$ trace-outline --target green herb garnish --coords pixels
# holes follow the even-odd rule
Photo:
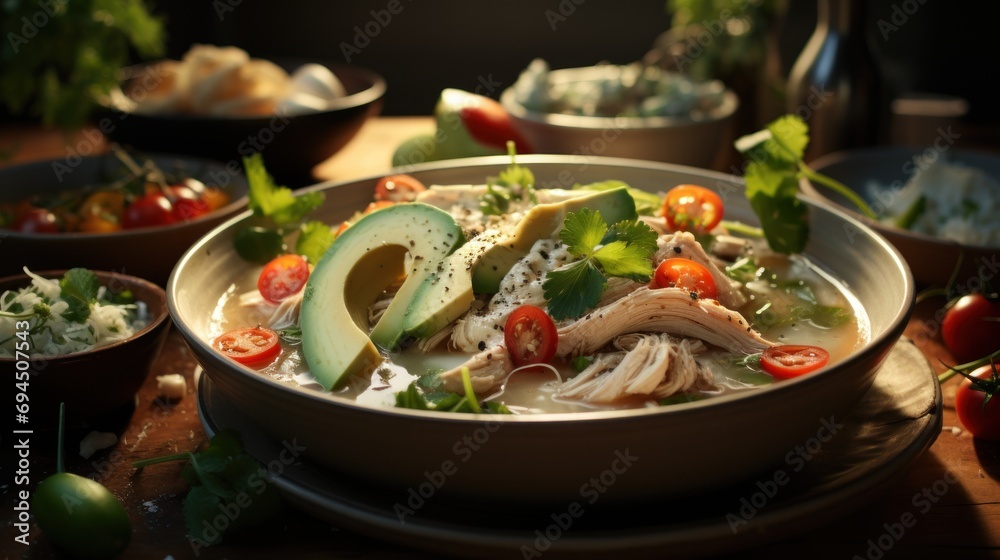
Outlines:
[[[511,164],[495,178],[491,177],[487,179],[486,191],[480,203],[480,210],[486,215],[500,215],[505,213],[509,210],[511,202],[527,199],[536,202],[534,190],[535,178],[531,170],[516,163],[516,149],[513,141],[507,141],[508,152],[511,158]]]
[[[234,235],[234,246],[238,254],[246,260],[264,264],[287,250],[284,240],[285,234],[297,228],[305,216],[323,203],[325,196],[322,192],[295,193],[289,188],[277,185],[266,169],[261,155],[257,153],[243,159],[248,186],[248,207],[266,225],[256,225],[242,229]],[[302,226],[296,250],[302,249],[311,263],[315,264],[332,241],[332,236],[328,227],[318,222],[310,222]]]
[[[809,129],[805,122],[796,115],[785,115],[768,124],[765,129],[736,139],[735,147],[750,160],[745,169],[746,195],[759,219],[770,247],[775,251],[783,253],[797,253],[804,249],[810,233],[806,218],[807,208],[797,197],[800,179],[805,178],[817,184],[833,189],[856,205],[865,216],[872,219],[876,217],[873,211],[857,193],[835,180],[811,169],[803,160],[804,151],[809,141]]]
[[[97,302],[97,298],[100,287],[100,283],[96,275],[86,269],[80,268],[74,268],[66,272],[59,283],[61,291],[61,298],[68,303],[69,307],[62,315],[67,321],[81,323],[89,318],[91,311],[91,305]]]
[[[325,196],[323,192],[312,192],[295,194],[291,189],[276,184],[273,178],[266,170],[261,153],[256,153],[251,156],[243,158],[243,162],[249,189],[248,207],[257,215],[268,219],[278,226],[290,226],[298,224],[306,214],[321,205]]]
[[[577,212],[569,213],[559,234],[560,239],[567,247],[570,253],[580,259],[572,264],[548,273],[543,285],[544,295],[548,302],[548,312],[555,320],[580,317],[586,310],[596,306],[607,284],[607,277],[624,277],[640,282],[648,281],[653,271],[650,257],[656,249],[657,234],[645,223],[638,221],[623,221],[609,227],[598,212],[585,208]]]
[[[225,536],[237,530],[258,525],[273,517],[280,509],[281,501],[276,489],[269,481],[267,471],[251,456],[244,451],[242,439],[237,431],[225,430],[219,432],[212,437],[207,448],[199,452],[186,452],[133,462],[133,467],[139,469],[159,463],[180,460],[189,460],[182,472],[183,477],[192,487],[184,501],[184,518],[189,537],[206,546],[220,543]],[[216,524],[214,520],[220,513],[233,510],[240,513],[227,524]]]
[[[329,226],[320,221],[311,221],[300,225],[300,233],[295,246],[295,252],[300,255],[305,256],[311,264],[315,265],[333,242],[336,236]]]
[[[467,367],[463,367],[461,371],[464,394],[437,391],[431,392],[421,391],[420,387],[428,385],[420,381],[430,376],[425,376],[409,384],[406,390],[396,393],[396,407],[417,410],[431,410],[447,412],[470,413],[511,414],[510,410],[503,403],[493,402],[480,403],[472,388],[470,374]],[[432,377],[436,380],[436,375]]]

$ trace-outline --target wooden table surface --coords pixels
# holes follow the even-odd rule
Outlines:
[[[137,408],[103,428],[116,431],[120,437],[118,444],[85,460],[77,456],[67,458],[68,471],[95,477],[123,501],[135,530],[125,558],[273,558],[277,557],[324,558],[357,557],[384,559],[437,557],[360,536],[286,507],[281,516],[263,529],[243,536],[231,543],[195,551],[185,536],[182,505],[187,488],[180,475],[182,463],[158,465],[137,473],[129,466],[135,460],[195,449],[206,439],[197,414],[193,377],[197,365],[178,333],[173,330],[148,380],[137,395]],[[944,429],[931,448],[877,498],[846,518],[809,533],[777,536],[776,542],[739,554],[745,558],[1000,558],[1000,444],[977,441],[961,427],[953,408],[955,380],[944,385]],[[429,117],[400,117],[372,119],[343,151],[314,169],[317,178],[343,180],[386,172],[391,151],[403,138],[433,129]],[[67,146],[80,140],[42,132],[29,125],[0,125],[0,153],[19,148],[3,165],[65,155]],[[36,528],[32,526],[29,548],[14,542],[11,462],[0,466],[2,501],[0,555],[4,558],[49,558],[57,555]],[[905,334],[914,339],[936,371],[944,371],[941,362],[954,363],[937,336],[933,316],[938,302],[929,301],[918,306]],[[180,373],[188,379],[188,394],[179,402],[166,402],[157,397],[155,376],[169,373]],[[52,437],[44,434],[33,440],[32,475],[37,481],[53,471]],[[917,524],[892,542],[888,553],[872,547],[873,543],[908,511],[917,517]],[[925,512],[925,492],[929,492],[935,500]],[[68,441],[75,442],[80,433],[72,432]]]

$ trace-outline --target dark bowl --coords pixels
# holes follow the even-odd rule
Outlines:
[[[247,185],[240,167],[237,173],[231,173],[222,164],[203,159],[150,153],[148,158],[165,170],[171,170],[181,163],[192,177],[202,180],[206,185],[220,186],[229,193],[231,202],[218,210],[191,220],[166,226],[126,230],[109,233],[64,233],[54,234],[24,233],[0,229],[0,245],[3,257],[0,261],[0,276],[19,274],[26,265],[30,270],[61,269],[81,267],[97,270],[111,270],[140,277],[164,285],[176,261],[198,238],[246,206]],[[64,159],[42,161],[0,169],[0,202],[16,202],[36,194],[51,194],[78,189],[100,183],[121,164],[113,155],[79,158],[71,168]]]
[[[867,223],[892,243],[906,259],[917,282],[922,285],[945,287],[954,273],[956,285],[963,288],[976,285],[981,273],[995,273],[997,257],[1000,247],[968,244],[899,228],[882,222],[870,220],[860,215],[846,197],[825,188],[818,188],[804,178],[800,183],[806,195],[827,204],[832,204],[850,213],[856,218]],[[881,215],[886,211],[885,204],[892,205],[896,186],[903,186],[915,167],[914,158],[926,153],[920,148],[897,146],[887,146],[840,151],[825,155],[810,163],[815,170],[836,179],[863,197],[869,199],[868,184],[875,183],[891,189],[884,200],[868,200],[876,214]],[[945,154],[953,160],[982,170],[995,179],[1000,179],[1000,158],[995,154],[955,148]]]
[[[304,114],[243,117],[231,117],[176,114],[148,114],[134,113],[108,108],[99,115],[98,125],[113,141],[142,150],[176,152],[239,163],[242,157],[261,151],[271,173],[284,181],[311,176],[312,168],[332,156],[354,137],[368,117],[375,116],[380,112],[386,84],[383,78],[370,70],[351,65],[328,65],[349,92],[347,96],[333,100],[330,110]]]
[[[54,357],[35,357],[30,360],[30,410],[34,413],[30,418],[33,425],[51,424],[55,420],[60,402],[66,403],[67,414],[78,420],[94,418],[113,411],[131,402],[146,378],[168,332],[169,323],[165,292],[161,287],[144,279],[122,274],[94,270],[102,285],[113,291],[130,290],[137,300],[147,304],[150,317],[149,324],[129,338],[97,349]],[[26,274],[0,278],[0,292],[29,286],[31,279]],[[15,372],[22,369],[14,358],[0,358],[0,365],[14,383]],[[62,277],[64,270],[35,272],[46,278]]]

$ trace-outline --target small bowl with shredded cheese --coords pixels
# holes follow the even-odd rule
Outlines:
[[[163,288],[143,279],[118,273],[77,269],[35,272],[25,269],[25,274],[0,278],[0,366],[11,377],[18,393],[24,393],[25,412],[16,411],[27,416],[27,425],[47,425],[54,421],[59,402],[65,402],[70,415],[78,419],[94,418],[128,404],[144,381],[168,331],[168,313]]]

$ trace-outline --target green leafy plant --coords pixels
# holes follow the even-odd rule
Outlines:
[[[555,320],[579,317],[587,310],[596,306],[607,284],[607,277],[622,277],[641,282],[648,281],[653,273],[650,256],[656,251],[657,235],[649,226],[640,221],[622,222],[609,226],[597,211],[584,208],[578,212],[568,214],[559,235],[562,242],[567,245],[569,252],[580,259],[569,265],[548,273],[543,285],[544,295],[548,303],[548,312]]]
[[[162,20],[151,15],[144,0],[51,0],[47,2],[20,0],[6,0],[0,4],[0,30],[5,39],[0,51],[0,101],[14,114],[28,114],[40,117],[45,125],[72,128],[83,124],[92,111],[97,100],[118,85],[120,69],[129,63],[130,49],[147,58],[161,56],[166,45]]]
[[[764,234],[771,249],[783,253],[797,253],[803,250],[809,238],[809,226],[806,218],[807,208],[797,197],[800,179],[805,178],[817,184],[834,190],[848,199],[867,217],[874,219],[875,215],[868,205],[857,193],[835,180],[811,169],[803,160],[804,151],[809,141],[809,126],[797,115],[784,115],[767,125],[763,130],[737,139],[734,146],[749,159],[745,169],[746,195],[761,223]]]

